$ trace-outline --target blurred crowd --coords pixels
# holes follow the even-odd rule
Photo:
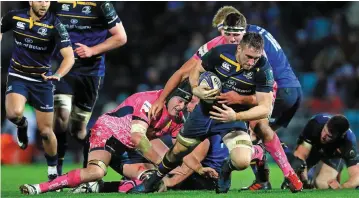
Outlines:
[[[203,2],[126,2],[121,1],[113,3],[128,35],[128,41],[125,46],[110,52],[106,55],[106,71],[105,82],[100,94],[90,125],[95,121],[98,116],[116,106],[132,93],[137,92],[162,88],[170,76],[187,60],[194,54],[199,47],[219,34],[217,30],[211,26],[213,16],[219,8],[225,5],[231,5],[235,7],[245,15],[248,23],[261,26],[269,31],[278,41],[287,55],[294,70],[301,82],[305,97],[301,108],[287,130],[279,135],[287,142],[294,143],[296,138],[292,131],[297,135],[303,127],[303,122],[310,116],[319,112],[344,113],[348,115],[355,133],[359,136],[359,16],[359,2],[252,2],[248,1],[238,2],[217,2],[213,1]],[[6,79],[6,74],[10,59],[12,46],[11,34],[6,34],[1,42],[2,88],[4,94]],[[1,17],[9,10],[27,7],[27,2],[1,2]],[[4,105],[2,105],[2,123],[5,114]],[[2,93],[2,102],[5,97]]]

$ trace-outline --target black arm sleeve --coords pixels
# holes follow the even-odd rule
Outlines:
[[[12,17],[14,16],[14,11],[11,11],[9,12],[2,17],[1,22],[1,33],[4,33],[12,29],[13,27]]]

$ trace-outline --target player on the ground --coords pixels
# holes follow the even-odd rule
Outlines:
[[[252,145],[249,135],[245,132],[247,128],[245,121],[264,118],[269,115],[271,110],[273,78],[270,66],[265,57],[262,57],[262,51],[264,47],[264,42],[262,37],[256,33],[247,33],[238,45],[224,45],[214,48],[204,56],[202,58],[191,71],[190,76],[190,81],[192,88],[192,93],[201,99],[200,105],[197,105],[186,121],[183,129],[177,137],[177,141],[173,147],[167,152],[155,174],[152,175],[140,185],[132,189],[130,193],[143,193],[154,192],[158,187],[162,178],[181,163],[183,157],[189,153],[203,140],[207,137],[217,134],[221,134],[230,154],[230,158],[225,160],[219,175],[216,192],[219,193],[225,193],[229,190],[230,184],[230,176],[232,170],[242,170],[248,167],[252,157]],[[224,93],[233,90],[243,93],[250,94],[256,94],[258,105],[251,108],[251,105],[231,105],[238,113],[233,112],[232,117],[232,122],[224,123],[210,118],[210,110],[213,108],[202,100],[213,100],[220,91],[215,89],[208,90],[208,87],[198,85],[199,73],[207,70],[216,73],[221,80]],[[230,67],[224,69],[221,65],[227,65]],[[245,76],[251,74],[251,78],[247,79]],[[217,111],[218,107],[213,106]]]
[[[1,34],[10,30],[12,30],[14,38],[14,48],[10,64],[8,71],[6,95],[5,101],[6,117],[17,126],[18,130],[17,135],[19,147],[25,150],[28,144],[27,127],[27,119],[23,115],[25,104],[27,102],[36,109],[36,114],[37,124],[40,134],[45,152],[45,156],[48,166],[48,176],[50,180],[57,176],[57,172],[56,168],[57,162],[57,140],[52,128],[53,126],[53,108],[54,104],[53,99],[53,86],[52,81],[58,81],[69,72],[74,63],[74,57],[69,36],[63,24],[57,19],[55,15],[47,11],[50,5],[50,1],[29,1],[30,9],[11,11],[4,16],[1,21]],[[54,74],[52,74],[51,63],[51,57],[57,44],[63,59],[60,66]]]
[[[304,128],[298,139],[298,143],[294,153],[294,157],[291,163],[294,169],[301,175],[301,179],[307,188],[315,187],[319,189],[326,189],[330,188],[334,189],[341,188],[355,188],[359,186],[359,158],[358,147],[355,134],[349,129],[349,122],[345,116],[341,115],[317,114],[310,119]],[[348,167],[349,179],[344,183],[340,185],[336,178],[343,168],[344,164]],[[307,171],[316,165],[314,175],[312,181],[308,178]]]
[[[98,96],[98,93],[103,84],[103,80],[105,73],[105,53],[111,50],[124,45],[127,41],[127,36],[124,27],[115,10],[111,2],[94,2],[86,1],[82,2],[78,1],[61,1],[54,4],[54,8],[57,15],[64,25],[69,33],[74,51],[75,55],[75,64],[67,76],[55,84],[56,88],[55,93],[55,119],[54,130],[58,140],[59,163],[58,167],[58,171],[61,176],[62,172],[62,165],[67,147],[66,138],[67,130],[76,139],[83,144],[86,134],[86,127],[90,118]]]
[[[170,94],[160,115],[154,119],[148,119],[147,114],[152,104],[159,96],[162,90],[137,93],[129,97],[115,109],[101,116],[96,122],[91,130],[90,143],[90,150],[87,168],[73,170],[64,175],[60,176],[53,181],[44,183],[31,185],[27,184],[20,186],[20,189],[23,194],[39,194],[67,187],[76,187],[82,183],[100,180],[106,175],[107,169],[113,155],[121,156],[126,151],[135,149],[139,150],[144,157],[154,164],[159,164],[163,158],[154,150],[149,141],[165,134],[177,134],[183,124],[182,111],[191,99],[190,87],[188,82],[184,82],[175,90]]]
[[[278,91],[277,95],[280,100],[275,100],[273,112],[270,119],[271,123],[266,119],[260,120],[257,125],[252,124],[256,133],[264,143],[266,148],[282,170],[285,176],[289,175],[290,170],[290,166],[284,152],[283,148],[280,148],[280,140],[274,131],[282,126],[286,127],[299,107],[302,97],[301,86],[290,65],[286,56],[278,43],[270,33],[264,29],[258,26],[245,23],[246,19],[236,8],[229,6],[225,6],[218,11],[213,20],[213,25],[216,26],[222,35],[215,38],[201,47],[196,54],[171,76],[166,85],[163,94],[150,110],[150,116],[155,115],[160,108],[163,99],[169,91],[179,83],[183,77],[188,76],[188,71],[192,68],[199,56],[204,54],[209,51],[212,47],[228,43],[235,43],[240,41],[244,32],[256,32],[262,35],[265,41],[264,54],[267,58],[273,69],[273,74],[278,86]],[[235,92],[226,92],[217,97],[222,103],[229,104],[256,104],[255,96],[246,96],[238,94]],[[268,179],[270,171],[266,169],[265,157],[263,161],[257,161],[257,165],[261,165],[258,169],[263,171],[256,175],[256,179],[252,185],[246,189],[248,189],[252,186],[257,186],[256,189],[270,189],[270,184]],[[238,21],[235,28],[228,28],[229,21],[225,21],[228,15],[237,15]],[[301,184],[296,182],[297,190],[300,189]],[[274,152],[279,152],[281,155],[275,155]]]

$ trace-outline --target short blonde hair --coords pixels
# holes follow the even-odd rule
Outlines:
[[[212,21],[212,27],[221,28],[217,26],[224,24],[223,23],[223,22],[228,14],[233,13],[237,13],[241,15],[242,15],[237,9],[232,6],[224,6],[218,10],[214,17]]]

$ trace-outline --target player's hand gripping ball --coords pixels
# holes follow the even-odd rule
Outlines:
[[[199,86],[197,87],[193,90],[194,92],[193,94],[197,96],[201,99],[207,103],[212,104],[215,100],[217,95],[218,96],[220,93],[222,88],[222,84],[221,81],[217,75],[212,72],[207,71],[203,73],[202,73],[199,78]]]

